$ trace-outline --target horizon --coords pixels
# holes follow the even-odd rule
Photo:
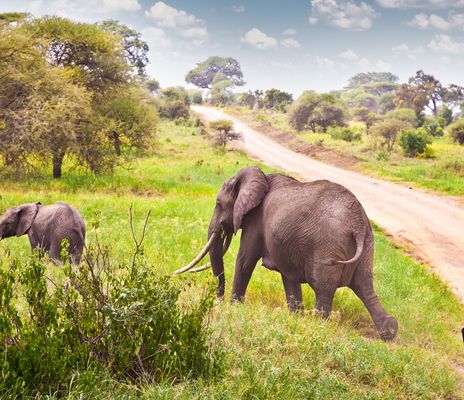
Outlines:
[[[1,0],[0,12],[25,11],[37,17],[44,15],[56,15],[82,22],[95,22],[113,18],[139,31],[150,47],[147,74],[160,82],[162,87],[173,86],[194,87],[185,83],[185,75],[200,62],[213,55],[233,57],[241,64],[246,84],[235,91],[276,88],[290,92],[296,96],[309,89],[324,92],[341,89],[347,85],[348,79],[357,73],[370,71],[393,72],[403,83],[419,69],[433,75],[444,84],[454,83],[464,85],[464,79],[461,72],[464,67],[464,1],[436,0],[381,0],[369,1],[347,0],[313,0],[285,5],[275,0],[264,3],[249,1],[212,1],[201,0],[194,3],[183,0],[152,1],[140,0],[30,0],[9,1]]]

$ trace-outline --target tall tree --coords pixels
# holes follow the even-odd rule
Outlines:
[[[198,87],[211,89],[216,79],[218,83],[217,74],[222,74],[224,78],[231,82],[232,86],[241,86],[245,84],[239,62],[233,58],[229,57],[224,58],[216,56],[213,56],[200,63],[193,69],[187,73],[185,79],[187,83],[191,83]]]
[[[149,62],[148,55],[149,47],[147,43],[141,39],[141,34],[135,30],[123,24],[121,24],[117,21],[110,19],[97,24],[103,30],[119,36],[120,39],[125,51],[125,56],[129,63],[131,65],[136,68],[138,75],[145,76],[145,69]]]

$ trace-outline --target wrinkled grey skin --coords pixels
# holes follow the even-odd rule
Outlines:
[[[31,248],[34,249],[38,247],[49,253],[50,257],[56,262],[60,262],[61,244],[62,240],[67,239],[69,242],[68,253],[73,263],[79,263],[83,250],[85,242],[85,224],[79,212],[73,207],[63,202],[59,202],[53,205],[43,206],[39,203],[33,203],[20,205],[9,209],[4,215],[0,221],[0,240],[5,238],[27,234],[30,242]]]
[[[302,309],[302,295],[301,284],[307,283],[315,290],[317,308],[325,318],[330,314],[334,294],[337,288],[347,286],[351,288],[366,306],[383,340],[392,340],[396,335],[398,325],[396,319],[386,313],[373,288],[373,262],[374,240],[371,226],[363,208],[354,195],[343,186],[325,180],[303,183],[292,178],[278,174],[264,175],[259,168],[249,167],[239,171],[235,176],[225,182],[218,196],[216,206],[209,226],[208,239],[214,231],[222,233],[222,237],[215,241],[209,252],[213,273],[218,279],[217,295],[223,297],[225,284],[222,241],[242,228],[240,247],[236,261],[232,293],[232,300],[242,301],[255,266],[261,258],[264,266],[281,274],[288,306],[293,311]]]

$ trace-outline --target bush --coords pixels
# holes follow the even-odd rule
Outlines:
[[[217,145],[221,146],[225,146],[229,140],[238,139],[238,135],[232,131],[233,125],[231,121],[224,119],[220,119],[210,123],[210,128],[217,131],[216,140]]]
[[[431,144],[432,140],[431,138],[424,129],[418,128],[420,129],[405,129],[401,131],[399,142],[400,147],[402,148],[406,156],[411,157],[416,157],[420,153],[424,153],[427,147],[427,144]]]
[[[172,101],[167,101],[163,103],[160,107],[160,113],[161,117],[171,119],[169,120],[174,120],[182,118],[188,119],[190,111],[187,104],[180,100],[174,100]]]
[[[455,122],[449,126],[448,130],[449,134],[453,141],[458,143],[462,145],[464,144],[464,119],[462,119]]]
[[[81,264],[76,267],[64,264],[64,280],[53,281],[47,277],[45,265],[35,253],[23,266],[17,259],[5,266],[0,259],[0,304],[2,312],[0,316],[0,366],[2,377],[0,388],[0,397],[38,397],[52,393],[59,396],[69,388],[77,375],[91,377],[96,382],[105,373],[119,380],[175,381],[187,377],[213,377],[222,372],[223,358],[220,348],[213,346],[205,319],[213,306],[214,288],[210,288],[198,301],[183,305],[179,300],[181,290],[174,285],[169,276],[159,276],[153,267],[142,268],[139,262],[128,263],[115,269],[112,265],[107,250],[91,247],[87,251]]]
[[[432,159],[436,158],[436,156],[435,151],[431,147],[427,145],[424,151],[424,152],[418,154],[417,157],[423,159]]]
[[[382,149],[377,153],[377,157],[376,157],[378,161],[389,161],[390,157],[390,152],[384,149]]]
[[[424,122],[423,126],[422,127],[426,130],[429,135],[436,137],[440,137],[444,135],[444,131],[442,127],[437,119],[433,117],[427,117]]]
[[[333,139],[342,140],[349,142],[357,141],[361,140],[362,136],[361,132],[355,127],[328,127],[327,132]]]

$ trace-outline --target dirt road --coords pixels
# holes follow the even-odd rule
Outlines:
[[[230,116],[217,109],[199,106],[193,106],[193,111],[199,114],[206,120],[227,119],[234,123],[234,129],[242,134],[244,148],[249,154],[265,163],[298,175],[305,180],[327,179],[342,184],[353,192],[362,203],[369,217],[385,229],[396,239],[408,242],[419,256],[430,264],[443,280],[447,282],[464,303],[464,208],[451,199],[411,189],[402,185],[383,181],[328,165],[288,149],[248,126],[237,118]]]

